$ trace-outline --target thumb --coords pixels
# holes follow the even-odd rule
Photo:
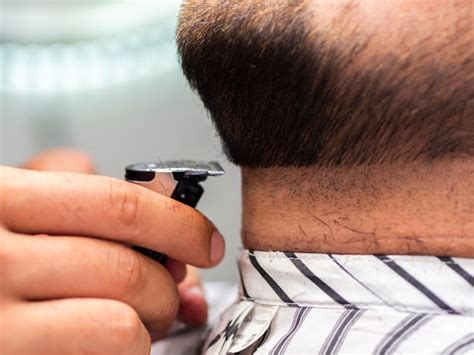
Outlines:
[[[33,157],[20,167],[26,169],[44,171],[55,171],[70,172],[91,174],[95,173],[94,165],[90,157],[85,153],[77,150],[62,148],[57,148],[55,149],[47,150]]]

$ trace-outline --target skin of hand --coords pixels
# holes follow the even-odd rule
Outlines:
[[[163,338],[176,317],[189,325],[201,325],[207,320],[207,304],[203,296],[197,271],[188,264],[200,267],[212,267],[220,262],[224,254],[224,240],[214,225],[196,210],[150,190],[116,179],[91,175],[95,169],[86,154],[69,150],[52,150],[39,155],[28,162],[20,169],[0,166],[0,349],[7,354],[149,354],[151,339]],[[169,256],[169,261],[162,265],[131,249],[128,245],[137,245],[159,251]]]

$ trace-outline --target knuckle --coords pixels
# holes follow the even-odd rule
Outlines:
[[[144,270],[143,271],[144,266],[140,257],[135,251],[125,246],[118,246],[113,254],[111,263],[116,276],[116,287],[126,294],[136,294],[140,292],[145,285]]]
[[[110,307],[108,316],[110,320],[111,329],[109,329],[110,340],[111,340],[117,349],[119,349],[125,353],[127,353],[127,349],[132,349],[137,348],[137,343],[143,340],[143,336],[144,328],[138,315],[134,309],[126,304],[117,302],[113,307]]]
[[[141,202],[141,193],[135,186],[121,181],[109,180],[109,203],[110,211],[114,212],[114,217],[118,222],[120,227],[124,227],[130,228],[138,225],[139,213]]]

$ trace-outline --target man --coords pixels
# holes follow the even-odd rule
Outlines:
[[[471,3],[385,2],[266,1],[252,2],[189,2],[184,5],[178,31],[178,43],[185,73],[202,98],[216,125],[231,160],[242,166],[244,206],[242,236],[245,250],[240,259],[242,300],[226,312],[208,336],[203,351],[209,353],[243,352],[290,354],[354,352],[363,353],[460,353],[472,350],[472,336],[473,230],[473,110],[472,7]],[[7,280],[2,296],[2,322],[9,322],[9,333],[2,332],[2,344],[8,353],[146,353],[150,344],[144,327],[162,334],[177,313],[176,286],[159,266],[121,246],[122,241],[162,251],[180,261],[200,266],[212,266],[222,257],[222,239],[210,237],[215,228],[194,212],[154,193],[105,178],[68,174],[27,172],[7,168],[2,175],[2,251],[2,278]],[[189,234],[182,243],[196,242],[196,255],[180,254],[193,248],[171,245],[169,236]],[[136,272],[117,273],[130,261],[138,267],[143,292],[136,292]],[[84,237],[31,238],[36,233],[79,235]],[[94,271],[101,282],[87,284]],[[47,215],[43,211],[60,209],[61,215]],[[179,353],[180,341],[169,353]],[[69,295],[62,286],[72,286]],[[150,216],[162,216],[155,222]]]
[[[242,299],[225,314],[207,338],[204,351],[209,354],[236,352],[265,354],[364,353],[465,353],[474,351],[473,289],[474,257],[474,104],[473,2],[469,1],[445,2],[417,1],[266,1],[252,2],[188,1],[182,9],[177,39],[184,72],[211,115],[230,160],[242,166],[243,192],[242,240],[245,248],[239,260]]]

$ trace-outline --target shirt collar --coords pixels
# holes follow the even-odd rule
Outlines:
[[[358,309],[382,307],[411,312],[446,313],[474,315],[474,259],[427,256],[385,255],[347,255],[285,252],[262,252],[243,250],[238,261],[241,280],[241,291],[242,297],[258,303],[292,307],[299,306]]]

